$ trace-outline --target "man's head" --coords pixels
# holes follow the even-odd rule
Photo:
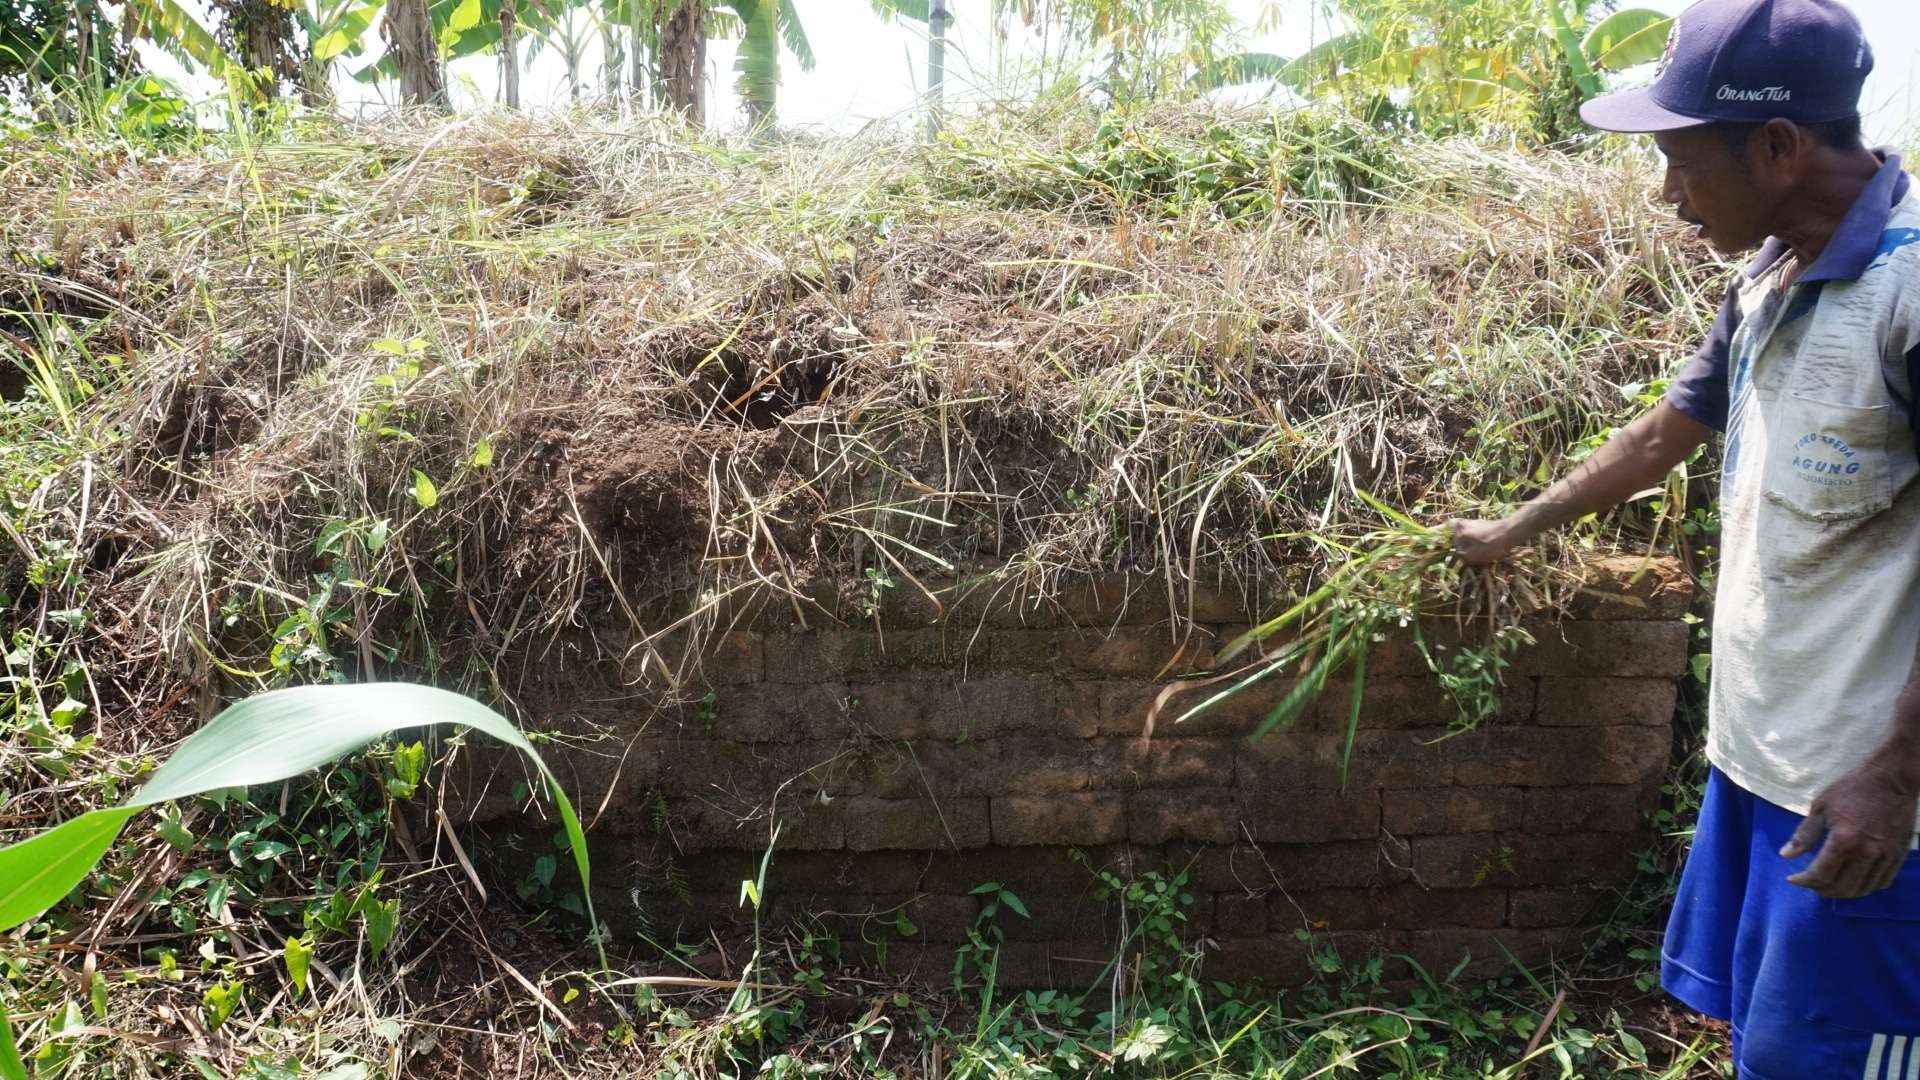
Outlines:
[[[1676,17],[1658,76],[1651,87],[1597,98],[1582,106],[1582,119],[1604,130],[1651,133],[1669,163],[1663,195],[1720,250],[1736,253],[1757,245],[1773,231],[1795,196],[1835,155],[1858,151],[1860,143],[1859,96],[1874,59],[1856,18],[1836,0],[1702,0]]]

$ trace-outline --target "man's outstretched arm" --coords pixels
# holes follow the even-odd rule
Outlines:
[[[1656,484],[1714,433],[1713,429],[1685,415],[1664,399],[1651,410],[1622,429],[1569,474],[1506,518],[1498,520],[1463,520],[1453,522],[1453,545],[1463,561],[1476,565],[1498,562],[1538,534],[1612,507]]]

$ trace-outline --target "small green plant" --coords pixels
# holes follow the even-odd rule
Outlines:
[[[0,926],[15,927],[39,917],[79,887],[135,814],[144,809],[213,792],[284,779],[313,769],[398,729],[447,723],[476,728],[524,752],[544,774],[573,844],[574,864],[585,893],[589,868],[578,819],[558,784],[529,743],[511,723],[475,701],[447,692],[408,683],[300,687],[261,694],[229,707],[181,745],[134,796],[118,807],[95,810],[0,850]],[[371,901],[371,882],[353,908],[366,921],[369,939],[376,953],[391,939],[398,924],[398,901]],[[240,1003],[240,987],[223,983],[205,992],[208,1027],[217,1029]],[[0,1079],[26,1080],[27,1072],[15,1046],[4,1014],[0,1014]],[[283,852],[272,842],[253,843],[243,835],[228,844],[248,844],[243,860],[266,861]]]

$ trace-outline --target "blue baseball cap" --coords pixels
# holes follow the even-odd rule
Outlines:
[[[1595,98],[1581,106],[1580,117],[1593,127],[1616,132],[1650,133],[1726,121],[1757,123],[1780,117],[1801,124],[1825,123],[1856,115],[1863,83],[1873,67],[1873,55],[1855,15],[1837,0],[1702,0],[1676,16],[1656,79],[1650,87]]]

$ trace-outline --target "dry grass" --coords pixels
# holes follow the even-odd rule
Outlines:
[[[525,676],[566,648],[625,658],[636,681],[666,693],[694,681],[703,635],[758,603],[809,608],[822,591],[864,587],[868,571],[943,603],[978,588],[1042,604],[1066,576],[1122,568],[1225,581],[1260,597],[1297,596],[1341,556],[1313,539],[1379,525],[1362,492],[1427,521],[1509,500],[1627,416],[1699,328],[1711,271],[1650,202],[1650,176],[1634,163],[1386,139],[1324,118],[1165,112],[1104,133],[1087,117],[988,120],[932,150],[876,142],[792,143],[764,153],[696,143],[653,121],[462,119],[221,138],[181,150],[17,141],[0,147],[0,347],[27,375],[0,423],[16,706],[38,748],[4,753],[5,830],[23,830],[102,797],[221,699],[264,685],[337,676],[426,678],[514,702]],[[162,845],[145,841],[101,888],[133,896],[183,867]],[[135,937],[146,916],[129,902],[95,918],[94,938]],[[460,884],[450,866],[413,886],[416,909],[444,908]],[[1583,534],[1601,544],[1671,508],[1657,506]],[[45,719],[68,696],[101,722],[64,728]],[[274,943],[265,940],[247,970],[264,979]]]

